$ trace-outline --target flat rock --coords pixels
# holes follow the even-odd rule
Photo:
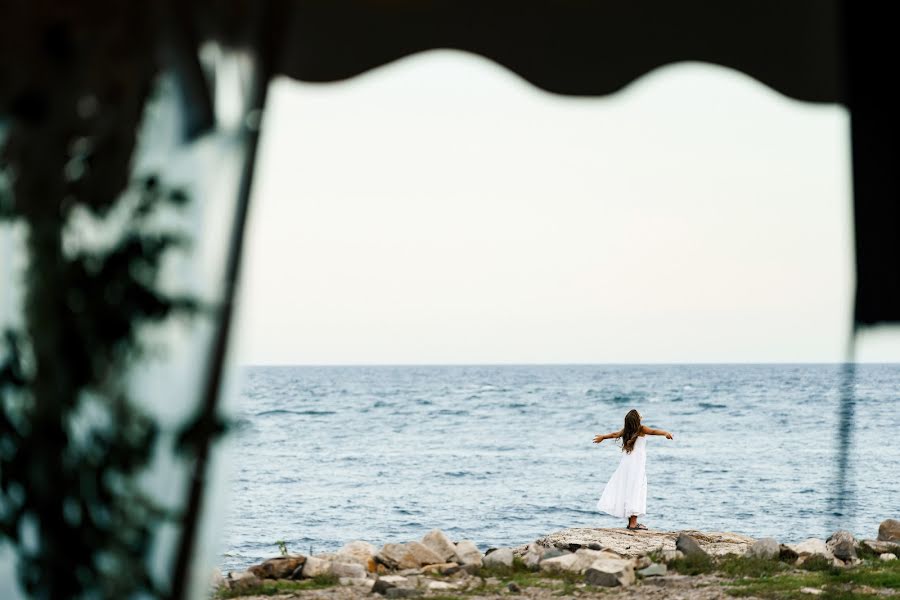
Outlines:
[[[770,537],[759,539],[750,546],[747,550],[746,555],[752,557],[768,559],[777,559],[780,554],[780,546],[777,540]]]
[[[859,544],[866,547],[878,554],[885,553],[895,553],[900,552],[900,543],[891,542],[874,540],[862,540]]]
[[[664,564],[658,563],[654,563],[637,571],[637,575],[645,578],[652,577],[658,577],[667,575],[667,566]]]
[[[592,544],[597,544],[604,549],[613,551],[622,556],[635,557],[659,550],[674,550],[677,537],[681,533],[686,533],[695,539],[704,551],[712,555],[743,554],[756,539],[744,535],[726,532],[706,532],[691,530],[680,532],[655,531],[649,530],[630,531],[624,528],[571,528],[552,533],[535,540],[534,544],[548,548],[568,549],[571,545],[576,544],[580,547],[587,548]],[[524,556],[528,551],[530,545],[523,545],[514,549],[515,556]]]
[[[443,559],[442,562],[458,562],[456,552],[456,548],[452,541],[446,535],[441,529],[433,529],[424,536],[421,543]]]
[[[429,590],[454,590],[458,588],[458,586],[454,584],[446,582],[440,581],[430,581],[427,586]]]
[[[469,565],[482,566],[482,555],[475,544],[469,540],[462,540],[455,545],[456,554],[461,565]]]
[[[508,548],[500,548],[488,554],[483,557],[483,565],[488,566],[503,566],[510,567],[512,566],[514,557],[512,549]]]
[[[451,574],[460,568],[457,562],[447,562],[445,563],[440,563],[424,566],[421,570],[423,574],[434,573],[447,574]]]
[[[366,578],[366,568],[361,564],[353,562],[344,562],[332,561],[330,568],[330,573],[340,578]]]
[[[900,520],[892,519],[886,519],[880,524],[877,538],[879,541],[900,542]]]

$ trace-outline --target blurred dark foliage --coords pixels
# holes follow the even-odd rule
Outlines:
[[[132,160],[139,123],[161,66],[158,42],[166,30],[160,3],[47,1],[4,2],[0,28],[0,126],[6,133],[0,154],[3,188],[0,192],[0,218],[24,226],[27,269],[20,283],[24,305],[20,327],[4,333],[0,346],[0,532],[18,555],[17,572],[24,590],[34,598],[166,596],[165,582],[154,581],[148,567],[157,528],[165,521],[179,518],[153,503],[137,485],[154,456],[159,442],[159,425],[127,395],[126,372],[145,352],[139,336],[144,328],[162,325],[177,314],[193,315],[200,309],[194,299],[158,291],[161,264],[166,255],[187,242],[179,233],[159,227],[156,215],[189,202],[184,190],[170,189],[155,175],[132,179]],[[126,217],[116,240],[100,248],[67,241],[72,215],[80,211],[102,220],[115,212]]]
[[[135,184],[140,200],[131,208],[125,229],[111,247],[100,250],[83,250],[57,255],[51,282],[40,267],[45,256],[28,253],[32,262],[24,286],[28,297],[24,330],[5,332],[0,365],[0,492],[0,532],[15,544],[18,555],[18,573],[25,590],[34,597],[69,598],[98,593],[103,597],[125,597],[140,591],[163,597],[165,591],[151,578],[147,566],[156,528],[166,519],[177,519],[155,504],[137,487],[138,477],[152,460],[158,440],[158,425],[126,394],[125,372],[141,355],[140,328],[162,323],[175,314],[194,315],[200,307],[192,298],[166,295],[155,289],[163,255],[185,242],[178,234],[155,232],[148,222],[162,205],[186,202],[185,194],[162,189],[153,177]],[[52,349],[43,342],[50,334],[57,342]]]

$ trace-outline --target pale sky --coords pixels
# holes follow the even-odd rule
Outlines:
[[[273,86],[259,158],[243,283],[239,362],[254,364],[368,364],[842,361],[850,323],[853,278],[848,113],[841,107],[796,102],[733,70],[693,62],[658,69],[612,97],[577,99],[549,95],[485,59],[456,51],[435,51],[408,58],[345,82],[313,85],[282,81]],[[862,346],[861,359],[884,360],[886,355]]]

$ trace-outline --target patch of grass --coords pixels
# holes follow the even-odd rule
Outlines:
[[[840,572],[840,568],[834,566],[833,561],[824,557],[819,555],[807,557],[799,567],[806,571],[816,571],[827,572],[833,574]]]
[[[716,570],[727,576],[735,578],[743,577],[746,578],[756,578],[770,576],[790,569],[790,567],[784,563],[774,559],[768,559],[759,557],[743,556],[730,554],[718,559]]]
[[[223,600],[253,595],[264,595],[268,596],[304,590],[321,589],[336,586],[339,582],[339,578],[331,574],[323,574],[310,579],[293,581],[285,580],[263,580],[261,584],[256,586],[250,586],[235,590],[221,589],[216,593],[215,598]]]
[[[799,592],[802,587],[810,587],[823,589],[824,593],[821,597],[831,600],[865,600],[885,597],[874,592],[861,590],[862,586],[869,588],[879,588],[900,589],[900,566],[895,562],[867,561],[855,567],[839,568],[809,558],[804,564],[810,563],[811,569],[793,570],[789,572],[736,581],[729,593],[738,596],[751,596],[784,600],[809,600],[812,596]]]
[[[681,574],[688,575],[697,575],[714,572],[715,568],[715,563],[710,556],[703,554],[695,554],[676,559],[669,563],[669,568]]]

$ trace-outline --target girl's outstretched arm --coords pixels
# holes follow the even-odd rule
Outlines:
[[[656,429],[650,428],[646,426],[642,426],[643,433],[646,435],[657,435],[664,436],[668,439],[673,439],[673,435],[666,431],[660,429]]]
[[[594,443],[600,443],[606,439],[613,439],[621,437],[623,431],[621,430],[614,432],[595,436],[593,440]]]

